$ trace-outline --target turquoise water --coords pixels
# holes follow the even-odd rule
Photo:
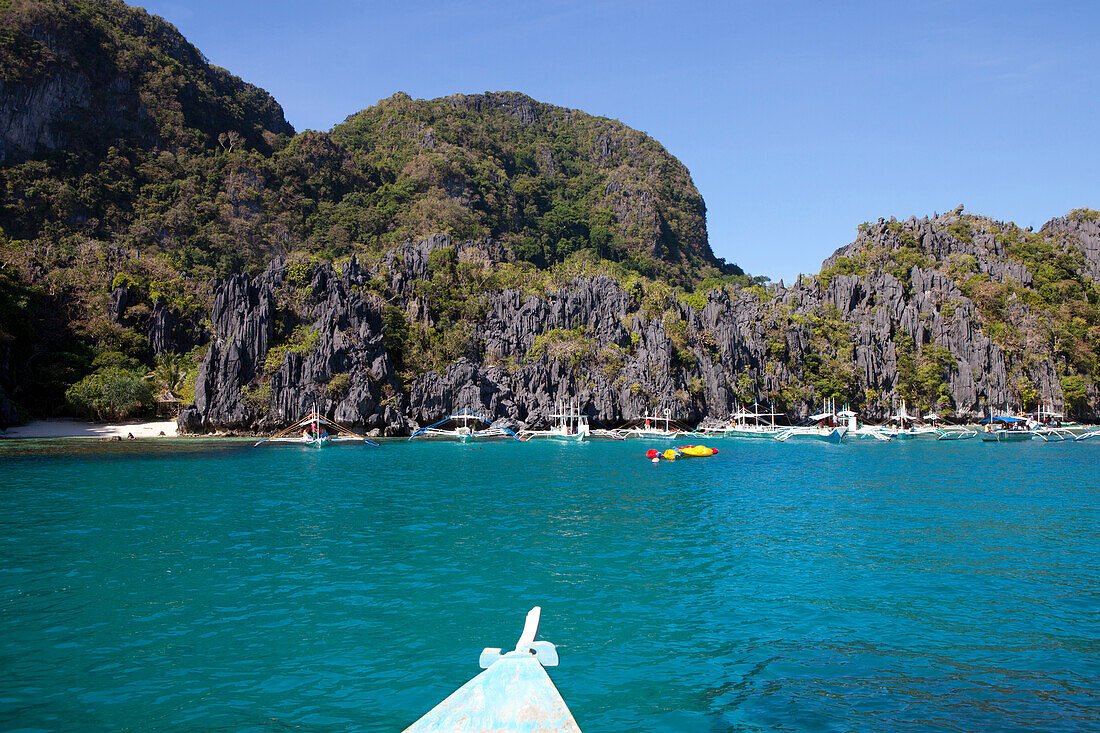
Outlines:
[[[1100,730],[1100,481],[1100,441],[1073,444],[857,443],[842,446],[718,440],[719,456],[652,465],[641,456],[648,443],[466,445],[388,442],[380,449],[333,445],[323,450],[212,441],[97,444],[6,442],[0,448],[0,730],[390,731],[402,729],[476,673],[481,648],[514,644],[530,606],[543,606],[542,637],[559,644],[561,666],[548,670],[584,731]]]

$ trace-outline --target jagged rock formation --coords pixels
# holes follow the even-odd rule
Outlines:
[[[286,293],[286,266],[277,260],[256,280],[240,274],[218,285],[210,318],[214,336],[197,377],[195,406],[182,414],[179,425],[190,432],[227,428],[253,430],[282,426],[317,407],[337,420],[390,434],[406,427],[400,412],[404,400],[398,392],[392,363],[381,341],[380,303],[362,296],[363,277],[354,258],[338,276],[330,267],[319,268],[301,295],[307,300],[293,314],[307,321],[315,336],[308,350],[278,352],[283,358],[271,361],[271,348],[283,315],[290,313],[282,298]],[[249,392],[262,374],[268,379],[259,399]]]
[[[438,370],[418,375],[403,389],[384,343],[381,299],[360,296],[373,278],[382,278],[412,318],[431,318],[414,285],[431,275],[432,252],[453,248],[463,256],[502,262],[507,250],[490,241],[454,243],[441,235],[392,250],[372,272],[352,259],[339,275],[324,265],[314,273],[301,314],[322,337],[307,355],[288,354],[271,378],[270,402],[250,412],[238,395],[253,380],[266,378],[258,368],[269,348],[286,267],[278,262],[255,282],[241,275],[219,286],[212,318],[217,337],[200,372],[201,396],[181,424],[190,429],[259,429],[288,421],[304,411],[334,374],[348,368],[354,388],[343,398],[321,396],[323,406],[340,420],[393,435],[465,407],[530,425],[542,423],[558,397],[575,396],[587,412],[606,424],[620,424],[656,407],[669,406],[676,418],[692,422],[730,414],[736,400],[776,400],[793,414],[805,414],[821,397],[839,394],[869,417],[882,417],[908,388],[929,407],[975,414],[987,406],[1019,403],[1023,382],[1049,402],[1063,404],[1058,355],[1039,356],[1007,347],[986,333],[982,311],[945,269],[961,255],[989,281],[1027,287],[1034,278],[1025,266],[1013,258],[990,222],[951,214],[901,225],[884,221],[864,227],[856,241],[827,260],[819,278],[801,278],[793,287],[716,288],[695,304],[671,291],[598,274],[578,277],[561,286],[531,293],[509,288],[489,293],[484,318],[476,325],[467,355]],[[1005,316],[1022,329],[1034,318],[1027,304],[1007,307]],[[1085,243],[1072,241],[1086,252],[1081,273],[1097,266]],[[836,274],[862,257],[862,273]],[[897,265],[905,253],[922,261],[907,268]],[[907,386],[920,366],[924,387]],[[920,359],[936,348],[941,362]],[[879,265],[867,265],[868,257],[883,257]]]

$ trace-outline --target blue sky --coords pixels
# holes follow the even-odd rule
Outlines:
[[[142,5],[176,25],[211,61],[274,94],[294,128],[327,130],[347,116],[400,90],[420,99],[491,90],[519,90],[539,100],[614,118],[651,135],[687,165],[707,204],[710,241],[716,254],[776,280],[818,270],[823,259],[854,238],[858,223],[881,217],[923,215],[956,207],[1034,227],[1077,206],[1100,208],[1100,2],[979,2],[661,2],[640,0],[533,2],[407,0],[398,2],[156,0]]]

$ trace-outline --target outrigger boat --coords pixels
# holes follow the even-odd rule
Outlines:
[[[526,441],[537,438],[578,442],[586,440],[592,437],[604,437],[620,440],[624,439],[613,431],[600,429],[592,430],[589,421],[588,415],[581,411],[575,402],[559,401],[555,413],[550,415],[551,422],[549,430],[522,430],[517,434],[520,440]]]
[[[849,410],[844,411],[844,415],[847,419],[847,423],[841,423],[841,415],[836,412],[833,400],[826,400],[820,413],[810,416],[803,424],[791,427],[776,434],[775,439],[782,442],[792,439],[810,439],[835,443],[839,443],[844,440],[850,430],[858,427],[855,414]]]
[[[683,424],[671,419],[671,409],[666,407],[663,411],[663,417],[648,414],[627,423],[627,425],[614,431],[618,435],[623,438],[655,438],[667,440],[671,440],[680,435],[687,435],[692,432]],[[660,426],[663,420],[664,426]]]
[[[1064,415],[1053,411],[1049,406],[1044,412],[1044,403],[1040,402],[1036,413],[1037,425],[1033,430],[1036,436],[1047,442],[1075,441],[1085,439],[1083,435],[1087,436],[1089,432],[1084,426],[1074,423],[1062,423]]]
[[[1031,421],[1026,418],[1008,415],[994,415],[991,407],[990,412],[990,418],[981,421],[986,427],[981,437],[984,442],[1021,442],[1031,440],[1037,436],[1031,429]]]
[[[775,419],[779,414],[774,412],[774,404],[769,413],[760,413],[758,403],[754,403],[754,408],[752,412],[747,411],[744,406],[739,404],[735,405],[735,412],[726,424],[699,430],[699,434],[716,437],[753,438],[772,438],[787,428],[775,425]],[[762,418],[770,418],[770,422],[765,423]]]
[[[407,728],[404,733],[426,733],[490,731],[541,731],[561,733],[580,733],[579,726],[544,668],[558,666],[559,659],[555,644],[535,639],[542,609],[536,606],[528,613],[522,633],[514,650],[502,653],[501,648],[485,648],[480,655],[479,666],[484,670]]]
[[[933,427],[917,425],[915,417],[908,414],[906,407],[906,402],[903,398],[899,410],[888,418],[888,424],[879,428],[881,434],[889,438],[906,440],[920,438],[934,439],[939,437],[939,432]]]
[[[883,427],[864,424],[859,423],[857,414],[847,406],[842,410],[838,411],[836,415],[839,423],[848,427],[846,438],[868,439],[888,442],[892,440],[893,436],[884,432]]]
[[[462,410],[426,427],[422,427],[413,432],[409,440],[421,438],[431,438],[457,440],[461,442],[494,438],[503,438],[518,439],[517,434],[511,430],[499,426],[495,426],[485,417],[474,412],[468,407]],[[479,429],[477,425],[486,426]]]
[[[945,428],[941,428],[938,423],[940,419],[934,412],[924,416],[924,420],[935,430],[938,435],[937,440],[946,441],[951,441],[971,439],[977,436],[977,432],[963,427]]]
[[[377,447],[379,444],[320,414],[315,407],[311,413],[278,433],[254,443],[254,447],[270,442],[303,444],[312,447],[320,448],[331,442],[360,442]]]

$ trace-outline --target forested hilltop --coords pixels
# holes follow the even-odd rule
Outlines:
[[[931,219],[862,224],[856,240],[795,286],[772,285],[714,257],[707,238],[704,203],[686,168],[653,139],[620,123],[505,92],[417,101],[400,92],[352,116],[329,132],[294,132],[271,95],[212,65],[169,24],[118,1],[13,0],[0,6],[0,422],[73,413],[111,419],[150,409],[153,392],[168,388],[189,405],[182,422],[188,429],[264,429],[290,421],[315,402],[338,419],[390,434],[467,405],[518,421],[539,422],[558,395],[573,394],[605,422],[622,421],[664,404],[685,420],[728,414],[735,400],[762,399],[796,414],[832,395],[879,416],[901,397],[938,409],[974,410],[987,402],[1031,406],[1040,397],[1091,415],[1097,403],[1100,249],[1096,211],[1078,210],[1034,233],[957,210]]]

